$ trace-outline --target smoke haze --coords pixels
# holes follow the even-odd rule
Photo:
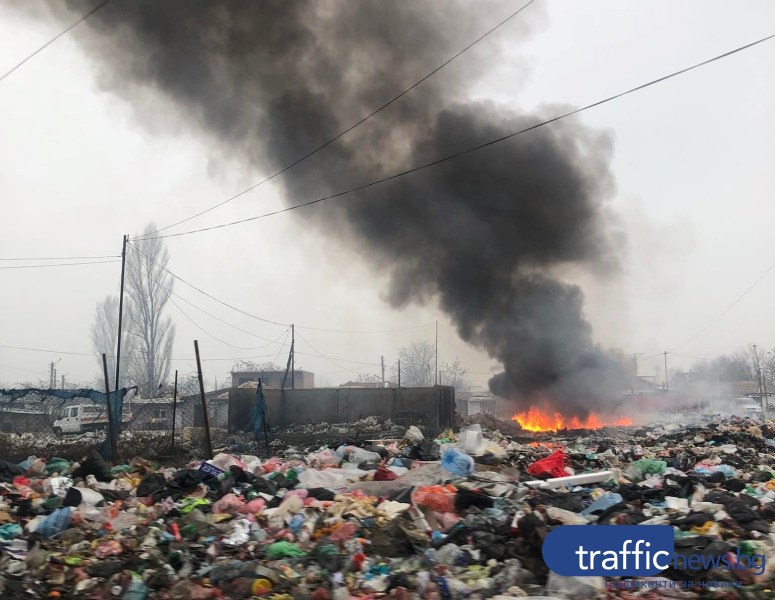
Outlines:
[[[617,273],[619,250],[606,204],[615,189],[609,168],[613,145],[611,137],[567,120],[365,191],[302,210],[296,215],[349,242],[354,250],[390,275],[388,299],[395,306],[436,301],[452,317],[462,339],[482,349],[505,366],[489,383],[493,392],[515,400],[521,409],[540,402],[578,416],[610,407],[625,386],[620,363],[593,342],[591,327],[583,315],[583,293],[555,276],[560,267],[584,268],[604,276]],[[163,126],[164,116],[148,95],[164,97],[178,127],[190,124],[190,133],[207,136],[218,153],[269,172],[288,164],[381,105],[513,11],[516,6],[504,3],[341,1],[151,1],[112,2],[84,23],[77,37],[97,67],[100,86],[129,100],[148,127]],[[532,6],[497,33],[361,127],[286,174],[281,181],[292,205],[372,180],[522,128],[556,113],[526,114],[515,107],[471,100],[466,91],[499,59],[504,39],[513,46],[528,35],[539,16],[539,6]],[[261,211],[243,198],[247,216]],[[85,12],[82,2],[69,2],[74,11]]]

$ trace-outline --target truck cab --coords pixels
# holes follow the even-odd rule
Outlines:
[[[94,404],[81,404],[66,407],[61,412],[59,418],[54,421],[53,426],[53,430],[56,435],[69,434],[77,434],[92,431],[106,430],[108,426],[108,415],[106,406]],[[122,416],[122,424],[131,420],[131,415],[125,407]]]

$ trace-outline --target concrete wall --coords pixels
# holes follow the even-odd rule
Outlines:
[[[286,390],[263,390],[267,405],[267,421],[270,427],[322,422],[335,423],[353,422],[370,416],[393,418],[415,414],[422,415],[434,434],[454,424],[455,395],[454,388],[445,385],[427,388],[391,388],[377,389],[355,388],[326,388]],[[229,431],[248,430],[252,427],[251,417],[256,398],[256,389],[230,389],[229,396]]]

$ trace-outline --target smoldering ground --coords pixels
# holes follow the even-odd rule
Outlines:
[[[559,267],[590,269],[607,278],[617,273],[619,249],[606,206],[615,188],[609,167],[613,144],[609,135],[588,130],[576,121],[564,121],[373,188],[298,211],[297,215],[349,239],[360,254],[390,274],[388,297],[393,306],[436,301],[451,316],[462,339],[483,349],[505,366],[490,382],[492,390],[525,406],[541,400],[576,416],[609,407],[624,386],[622,366],[606,351],[596,346],[583,312],[583,292],[555,275]],[[517,8],[508,3],[339,1],[124,1],[114,0],[80,26],[77,38],[96,65],[99,85],[133,103],[141,121],[160,125],[158,106],[148,107],[149,94],[161,99],[195,135],[206,136],[216,151],[268,172],[287,165],[372,111]],[[388,175],[534,124],[555,111],[529,115],[515,107],[473,100],[471,91],[479,76],[508,55],[511,61],[541,15],[540,6],[533,6],[494,35],[363,125],[296,167],[281,179],[290,204],[297,204]],[[71,1],[69,18],[88,9],[83,2]]]

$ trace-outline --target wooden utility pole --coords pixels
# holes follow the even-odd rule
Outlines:
[[[177,393],[178,375],[178,370],[176,370],[175,373],[173,401],[172,430],[172,435],[171,446],[174,447],[175,441],[176,412]]]
[[[104,376],[106,393],[106,405],[108,417],[108,436],[111,455],[111,459],[115,465],[118,460],[117,442],[116,435],[116,429],[114,423],[114,417],[110,395],[110,385],[107,366],[107,362],[106,353],[102,354]],[[117,397],[115,401],[119,401]]]
[[[210,436],[209,419],[205,395],[202,370],[201,365],[199,349],[197,339],[194,342],[199,384],[203,415],[203,422],[205,431],[206,453],[206,457],[209,461],[213,456],[212,445]]]

